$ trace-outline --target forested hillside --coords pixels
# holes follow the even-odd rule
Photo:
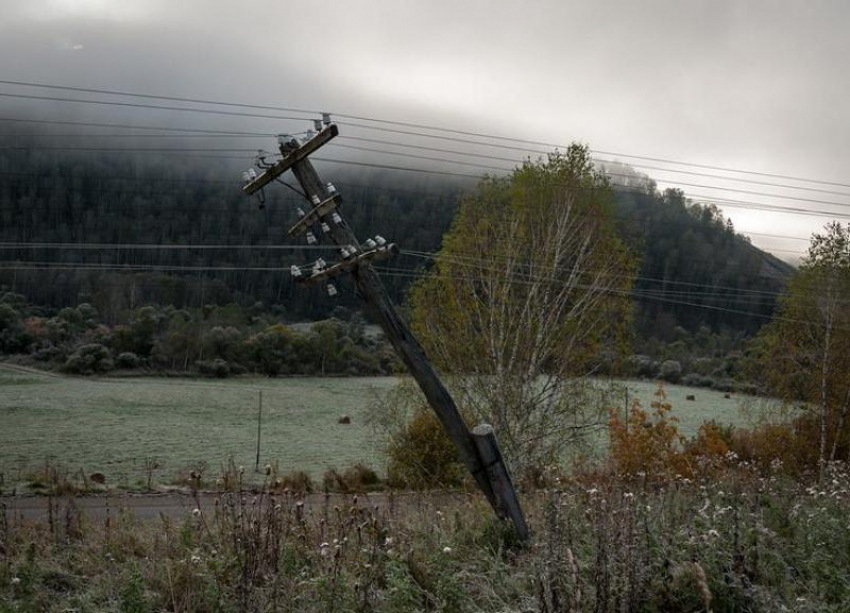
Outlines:
[[[308,263],[323,253],[314,249],[273,249],[268,247],[292,242],[285,236],[303,197],[280,184],[266,190],[265,207],[239,190],[240,167],[230,158],[210,156],[206,159],[169,154],[84,151],[46,151],[17,142],[14,149],[0,149],[0,241],[7,243],[0,252],[0,287],[25,295],[31,303],[56,308],[90,301],[107,322],[118,323],[127,309],[146,304],[173,305],[178,308],[235,302],[250,306],[259,301],[285,319],[307,319],[325,317],[336,305],[355,306],[355,297],[347,290],[331,301],[318,289],[293,288],[289,278],[289,265]],[[676,325],[695,332],[703,323],[715,331],[754,332],[774,310],[773,292],[781,288],[792,267],[750,245],[713,208],[691,205],[677,191],[658,192],[650,180],[626,168],[633,176],[623,181],[624,168],[617,167],[617,209],[620,227],[629,244],[642,256],[641,274],[635,285],[636,319],[640,336],[670,340]],[[380,233],[406,250],[436,252],[456,210],[459,194],[474,183],[446,175],[397,172],[328,164],[322,173],[344,193],[346,217],[362,239]],[[398,300],[413,276],[397,270],[427,267],[426,259],[402,255],[389,263],[385,280]],[[37,246],[32,243],[86,243],[90,248]],[[208,248],[174,249],[175,245],[203,245]],[[129,244],[136,247],[120,248],[102,245]]]

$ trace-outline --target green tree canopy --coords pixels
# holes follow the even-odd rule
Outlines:
[[[550,155],[547,160],[528,161],[506,178],[486,178],[474,193],[464,199],[432,271],[412,288],[410,297],[415,331],[440,369],[453,374],[452,388],[464,414],[493,424],[516,469],[522,470],[557,458],[565,441],[599,422],[597,414],[576,395],[576,378],[594,372],[617,350],[630,323],[630,289],[637,262],[620,239],[611,220],[613,197],[606,175],[594,169],[587,146],[573,145],[566,152]]]
[[[834,460],[840,439],[848,436],[850,405],[850,223],[846,227],[834,221],[827,226],[824,233],[813,236],[807,256],[789,282],[773,321],[763,328],[757,340],[756,353],[758,372],[767,392],[787,400],[800,402],[803,407],[816,413],[820,427],[819,458],[822,469],[826,461]]]

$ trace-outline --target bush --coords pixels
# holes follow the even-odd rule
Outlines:
[[[407,424],[392,435],[388,448],[388,479],[391,486],[424,489],[442,487],[458,487],[464,480],[465,472],[455,448],[438,419],[429,409],[419,408]]]
[[[74,374],[88,374],[108,372],[114,368],[114,364],[110,356],[109,350],[101,344],[91,343],[80,347],[68,357],[63,368],[66,372]]]
[[[116,358],[116,364],[118,368],[129,369],[139,368],[141,362],[140,358],[133,352],[123,352]]]
[[[632,355],[627,360],[627,370],[634,376],[642,378],[656,378],[658,371],[658,363],[645,355]]]
[[[273,483],[276,490],[289,490],[295,492],[310,493],[316,491],[313,482],[307,473],[303,471],[292,471],[274,478]]]
[[[224,360],[218,358],[213,360],[199,361],[195,363],[200,373],[206,376],[221,378],[225,378],[231,374],[231,370],[229,364]]]
[[[672,406],[667,400],[663,389],[660,385],[656,394],[657,399],[650,404],[653,410],[651,414],[642,408],[639,401],[635,401],[625,422],[620,418],[616,410],[611,409],[609,424],[610,457],[616,474],[624,476],[639,476],[651,479],[665,479],[688,472],[680,449],[685,440],[678,430],[678,419],[670,414]]]
[[[715,385],[715,380],[711,376],[694,373],[690,373],[681,378],[680,384],[691,387],[700,387],[713,388]]]
[[[675,360],[666,360],[661,365],[659,369],[659,376],[662,380],[674,383],[678,381],[682,373],[682,368],[681,363]]]

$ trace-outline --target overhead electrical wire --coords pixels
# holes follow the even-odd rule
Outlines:
[[[184,97],[158,95],[136,92],[9,80],[0,80],[0,84],[27,87],[147,99],[238,108],[317,115],[327,111],[271,105],[263,105]],[[334,116],[368,122],[402,126],[499,141],[526,144],[549,149],[556,148],[567,148],[562,144],[471,131],[418,123],[334,112]],[[850,184],[794,176],[777,173],[769,173],[687,162],[667,158],[628,154],[614,151],[591,150],[595,153],[680,165],[692,166],[721,171],[789,179],[803,182],[824,184],[850,188]],[[109,104],[132,107],[131,103],[98,100],[92,101],[71,98],[54,100],[76,103]],[[266,116],[263,118],[305,121],[310,117],[297,117]],[[150,105],[150,108],[183,111],[191,110],[184,107],[169,107]],[[442,138],[437,135],[396,131],[398,133],[431,138]],[[207,109],[195,109],[198,113],[228,114],[223,111],[214,111]],[[347,125],[368,129],[375,129],[379,127],[347,123]],[[472,144],[480,144],[484,146],[498,146],[491,143],[468,141]],[[12,97],[33,97],[21,94],[2,93]],[[42,96],[35,99],[51,100],[51,97]],[[239,114],[236,116],[255,116],[250,114]],[[382,131],[393,131],[384,127]]]
[[[200,137],[225,138],[273,137],[278,134],[271,132],[250,132],[230,130],[208,130],[199,128],[158,127],[133,124],[116,124],[35,119],[7,118],[0,118],[0,122],[15,122],[52,124],[175,132],[171,134],[122,134],[118,133],[104,134],[53,134],[49,133],[33,134],[0,134],[0,137],[35,138],[67,137],[94,138],[116,137],[129,138],[137,137],[146,138],[150,137],[159,138]],[[775,183],[743,178],[633,163],[627,165],[637,168],[711,178],[726,181],[740,182],[778,188],[846,196],[850,196],[850,193],[809,187]],[[405,143],[346,135],[341,135],[339,139],[388,145],[404,148],[445,153],[475,158],[509,162],[513,164],[522,163],[526,158],[521,159]],[[623,162],[594,157],[595,162],[602,164],[622,164]],[[541,155],[546,152],[526,148],[524,151]],[[291,135],[306,134],[306,130]]]
[[[783,207],[762,203],[713,197],[708,195],[686,194],[688,198],[700,203],[713,204],[735,208],[745,208],[811,216],[834,218],[850,218],[850,216],[832,211],[805,209],[797,207]],[[221,159],[245,159],[239,156],[219,155],[196,153],[189,148],[175,149],[118,148],[112,149],[101,148],[23,147],[6,147],[6,149],[27,151],[38,150],[93,152],[112,151],[116,153],[153,153],[169,155],[190,155],[194,157]],[[432,169],[418,168],[359,161],[337,159],[313,156],[313,160],[322,162],[407,172],[457,177],[472,180],[481,180],[481,176],[472,174]],[[850,208],[850,204],[802,198],[789,198],[793,200]],[[645,193],[645,188],[617,185],[617,189]],[[223,152],[228,151],[257,152],[253,149],[242,149],[232,150],[220,149],[212,151]],[[783,197],[765,193],[745,192],[755,195],[770,197]],[[709,189],[725,189],[706,185],[693,185]],[[211,151],[210,149],[200,149],[196,151]],[[572,186],[578,189],[594,189],[580,187]],[[731,189],[728,191],[746,192]],[[506,169],[498,169],[506,172]]]

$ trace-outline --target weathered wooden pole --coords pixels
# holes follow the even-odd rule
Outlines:
[[[329,124],[310,140],[302,144],[295,140],[281,143],[282,159],[246,184],[242,189],[248,194],[254,194],[290,168],[313,207],[289,233],[309,232],[312,225],[321,224],[322,233],[349,256],[340,263],[315,273],[303,280],[321,281],[341,272],[350,273],[360,295],[372,312],[392,345],[421,389],[458,451],[459,455],[498,516],[512,521],[520,539],[527,540],[528,532],[518,498],[490,427],[488,431],[476,437],[468,429],[453,399],[441,381],[422,348],[391,301],[370,261],[381,252],[389,256],[393,249],[378,251],[370,247],[365,250],[336,208],[341,200],[334,189],[322,182],[307,156],[337,135],[339,130],[335,124]]]

